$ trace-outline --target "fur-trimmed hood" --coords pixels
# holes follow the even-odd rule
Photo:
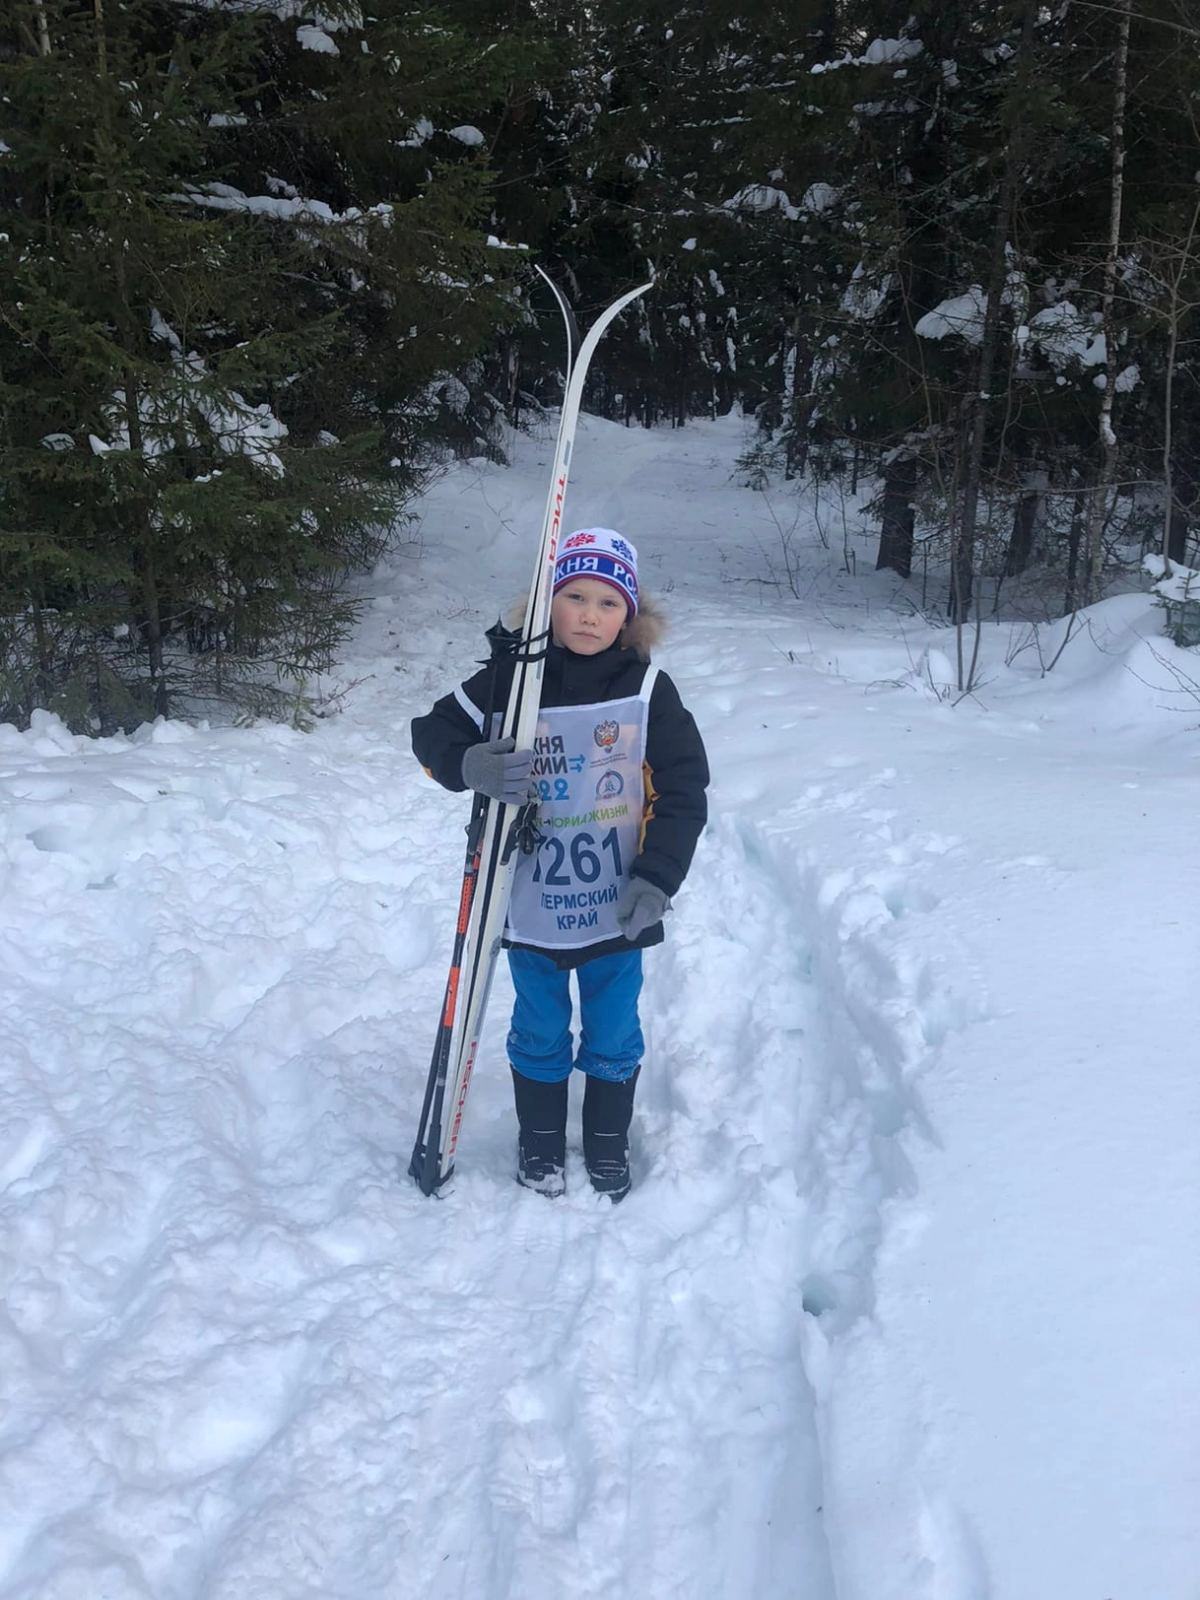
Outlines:
[[[649,661],[653,650],[661,641],[669,626],[666,616],[658,602],[644,591],[639,598],[638,614],[621,631],[619,642],[622,649],[632,649],[641,660]],[[528,599],[527,595],[514,602],[504,620],[509,629],[519,629],[524,620]]]

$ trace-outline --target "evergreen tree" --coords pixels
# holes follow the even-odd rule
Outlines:
[[[742,408],[758,417],[755,472],[879,472],[880,564],[908,577],[916,548],[948,565],[950,615],[964,621],[984,593],[1049,572],[1063,605],[1078,604],[1096,563],[1133,560],[1151,543],[1185,556],[1200,496],[1194,319],[1200,300],[1194,29],[1183,0],[1146,0],[1131,14],[1119,140],[1113,105],[1122,6],[1038,8],[1024,0],[946,8],[932,0],[717,0],[576,7],[565,0],[465,0],[445,13],[414,0],[331,0],[319,11],[276,0],[18,0],[0,24],[0,258],[8,291],[0,345],[0,716],[51,704],[80,726],[114,727],[170,706],[176,689],[215,691],[327,662],[352,612],[342,597],[345,573],[373,556],[432,451],[494,449],[495,422],[559,400],[558,322],[538,294],[519,243],[565,281],[583,316],[653,270],[657,290],[613,331],[586,400],[603,414],[649,425]],[[1121,215],[1113,210],[1116,144],[1123,148]]]
[[[296,7],[127,1],[20,0],[0,36],[0,175],[9,222],[0,257],[8,292],[0,353],[0,609],[5,619],[0,715],[23,720],[36,704],[60,710],[77,726],[108,728],[170,709],[174,692],[231,694],[242,681],[259,704],[275,682],[264,666],[293,677],[327,663],[353,612],[340,593],[346,573],[380,549],[432,435],[471,422],[462,377],[505,305],[482,234],[488,180],[460,116],[512,64],[505,54],[471,47],[424,7],[386,3],[368,23],[349,5],[297,22]]]

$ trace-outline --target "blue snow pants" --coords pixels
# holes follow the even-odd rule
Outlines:
[[[573,1060],[572,1009],[568,970],[559,968],[552,959],[530,949],[509,949],[508,955],[516,996],[507,1044],[511,1063],[522,1076],[542,1082],[560,1082],[570,1075],[573,1065],[593,1077],[622,1082],[631,1076],[643,1057],[644,1041],[637,1009],[643,978],[641,949],[595,958],[574,969],[579,989],[581,1021],[580,1049]]]

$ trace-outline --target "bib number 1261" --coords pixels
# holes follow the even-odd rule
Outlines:
[[[599,878],[603,866],[602,855],[606,850],[611,857],[613,877],[619,879],[623,871],[617,828],[610,828],[597,843],[594,835],[584,829],[572,834],[569,847],[555,835],[545,839],[538,853],[532,882],[568,888],[573,882],[594,883]],[[548,857],[549,863],[547,870],[542,869]]]

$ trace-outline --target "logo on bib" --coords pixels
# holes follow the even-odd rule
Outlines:
[[[599,779],[596,789],[596,795],[598,799],[614,799],[624,791],[624,778],[614,770],[609,770]]]
[[[616,743],[620,735],[620,725],[616,722],[609,719],[596,725],[594,729],[594,739],[598,747],[604,750],[610,750]]]

